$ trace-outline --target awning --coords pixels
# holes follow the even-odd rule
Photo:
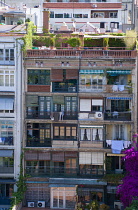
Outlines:
[[[131,98],[129,97],[107,97],[107,99],[116,100],[131,100]]]
[[[64,184],[50,184],[49,187],[69,187],[67,188],[72,187],[76,187],[76,185]]]
[[[119,74],[123,75],[126,75],[131,74],[131,70],[107,70],[108,71],[106,72],[112,76],[121,75]]]
[[[8,98],[4,97],[6,98],[0,98],[0,110],[13,110],[14,99],[12,98]]]
[[[80,72],[78,73],[83,74],[103,74],[104,72],[104,70],[80,70]]]
[[[111,153],[107,153],[107,156],[117,156],[124,157],[126,155],[124,154],[117,154]]]
[[[13,150],[0,150],[0,157],[13,157]]]
[[[53,98],[53,103],[58,104],[64,104],[64,96],[62,95],[54,95]]]
[[[16,183],[16,180],[14,179],[0,179],[0,183],[5,184],[12,184]]]

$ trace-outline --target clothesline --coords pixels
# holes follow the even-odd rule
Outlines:
[[[106,140],[107,145],[110,146],[111,146],[112,152],[112,153],[119,154],[121,153],[121,150],[129,147],[131,143],[131,141],[123,140]]]

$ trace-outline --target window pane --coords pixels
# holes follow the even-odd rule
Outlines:
[[[0,49],[0,60],[3,60],[3,49]]]
[[[4,86],[4,75],[0,75],[0,86]]]
[[[14,75],[10,75],[10,86],[14,86]]]
[[[9,86],[9,75],[5,75],[5,86]]]
[[[60,136],[63,137],[64,137],[64,127],[60,127]]]
[[[70,133],[71,127],[66,127],[66,136],[70,137]]]
[[[59,138],[59,127],[55,126],[54,129],[54,136],[58,136]]]
[[[75,140],[76,138],[76,127],[72,127],[72,138],[73,136]]]

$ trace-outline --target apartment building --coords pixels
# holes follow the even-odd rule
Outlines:
[[[17,39],[21,36],[14,35],[14,36],[8,34],[4,33],[0,33],[0,208],[5,209],[9,209],[13,190],[16,190],[16,182],[18,178],[20,171],[20,157],[21,153],[22,131],[22,52],[21,50],[22,42]],[[6,32],[6,25],[5,30]]]
[[[44,11],[47,10],[50,12],[50,29],[56,30],[60,29],[60,28],[64,21],[68,26],[71,29],[78,31],[80,31],[82,26],[88,22],[92,24],[100,30],[100,33],[104,33],[105,31],[116,32],[121,31],[122,29],[123,24],[127,24],[128,22],[128,12],[127,8],[122,5],[122,1],[114,0],[116,1],[108,0],[82,0],[66,1],[48,0],[43,3],[43,7]],[[88,33],[88,31],[86,28],[86,32]]]
[[[115,204],[121,207],[120,203],[115,203],[118,199],[115,194],[116,190],[116,186],[101,180],[104,175],[110,173],[123,173],[123,166],[121,162],[122,150],[131,146],[132,140],[132,135],[137,129],[136,113],[137,113],[136,93],[137,85],[137,54],[135,50],[116,49],[104,50],[101,48],[83,49],[79,50],[75,49],[43,49],[27,50],[24,62],[24,88],[25,86],[24,110],[26,110],[24,128],[24,171],[31,176],[26,181],[27,187],[24,206],[32,207],[47,207],[59,209],[74,209],[76,203],[81,202],[86,204],[95,199],[101,204],[105,203],[109,205],[113,208]]]

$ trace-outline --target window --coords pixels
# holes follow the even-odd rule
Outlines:
[[[119,23],[117,22],[111,22],[110,25],[111,29],[112,28],[118,29],[119,27]]]
[[[0,121],[0,146],[1,144],[8,145],[13,145],[13,139],[14,125],[12,121]]]
[[[115,134],[114,132],[115,136],[115,140],[119,140],[120,138],[120,140],[124,140],[124,125],[115,125]]]
[[[76,140],[77,138],[77,129],[76,125],[55,125],[54,128],[54,133],[53,138],[55,139],[59,139],[72,140]]]
[[[66,13],[64,13],[64,18],[72,18],[72,14]]]
[[[0,184],[0,189],[2,201],[3,200],[11,197],[13,192],[13,184]],[[8,178],[7,181],[8,183]]]
[[[80,131],[80,140],[83,141],[102,141],[103,139],[103,129],[101,128],[81,128]]]
[[[118,14],[117,12],[111,12],[110,14],[109,12],[109,17],[112,18],[117,18]]]
[[[50,85],[50,70],[28,70],[28,84],[31,85]]]
[[[14,86],[14,71],[10,70],[6,71],[8,70],[0,70],[0,86],[3,86],[10,87]]]
[[[69,114],[75,115],[77,111],[77,98],[75,97],[65,97],[65,105],[66,115],[71,115]]]
[[[47,144],[47,145],[49,144],[50,146],[51,133],[51,129],[50,124],[40,123],[28,123],[27,126],[27,142],[28,146],[39,146]]]
[[[81,86],[87,89],[91,88],[91,89],[95,90],[93,89],[102,89],[103,80],[103,76],[99,75],[95,75],[87,74],[88,75],[82,74],[84,75],[80,74],[80,86],[83,85]]]
[[[5,97],[1,96],[0,99],[0,113],[13,113],[14,111],[14,97]]]
[[[91,18],[104,18],[105,17],[104,12],[94,12],[91,14]]]
[[[73,17],[76,18],[82,18],[82,14],[73,14]]]
[[[88,18],[88,14],[83,14],[83,18]]]
[[[63,14],[55,14],[55,18],[63,18]]]
[[[111,112],[118,111],[119,112],[123,112],[128,111],[129,107],[129,100],[111,100]]]
[[[50,11],[50,18],[54,18],[54,11]]]
[[[14,49],[0,49],[0,64],[2,62],[7,63],[15,61],[14,60]]]

